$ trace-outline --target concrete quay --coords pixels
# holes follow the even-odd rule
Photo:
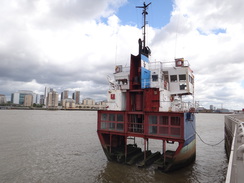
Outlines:
[[[244,114],[237,114],[235,115],[231,115],[225,116],[225,149],[229,160],[227,173],[226,178],[226,183],[243,183],[244,181]]]

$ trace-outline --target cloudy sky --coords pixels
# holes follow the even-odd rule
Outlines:
[[[46,86],[56,89],[59,93],[66,89],[72,91],[77,90],[81,91],[81,98],[89,97],[99,100],[105,99],[108,87],[106,76],[112,73],[116,64],[128,65],[131,53],[136,55],[138,50],[137,40],[142,36],[141,26],[142,26],[141,10],[134,7],[142,4],[143,0],[16,0],[1,0],[0,17],[0,94],[4,94],[10,99],[11,93],[21,90],[31,90],[42,95]],[[152,0],[145,3],[153,2],[149,8],[147,42],[152,51],[151,60],[172,61],[176,57],[183,57],[188,60],[195,75],[195,100],[207,108],[212,104],[217,107],[223,107],[233,109],[244,109],[244,53],[243,49],[244,45],[244,0],[238,0]]]

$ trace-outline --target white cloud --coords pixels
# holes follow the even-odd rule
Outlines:
[[[39,93],[44,91],[45,85],[55,87],[59,90],[68,89],[80,90],[84,97],[105,97],[105,91],[107,86],[106,75],[113,73],[114,65],[118,64],[129,65],[130,53],[137,54],[138,50],[137,40],[141,35],[141,31],[138,27],[120,24],[120,17],[115,16],[117,10],[126,0],[104,0],[86,1],[56,0],[52,1],[44,0],[29,1],[23,0],[2,0],[0,10],[0,32],[1,36],[0,45],[0,79],[1,87],[0,92],[7,95],[20,89],[30,89]],[[240,0],[233,1],[227,0],[183,0],[175,0],[174,9],[169,24],[159,30],[148,26],[147,42],[152,51],[152,60],[161,60],[165,61],[172,60],[176,57],[184,57],[190,62],[195,75],[196,100],[201,100],[206,108],[211,104],[223,103],[225,107],[240,109],[244,104],[241,94],[244,90],[243,85],[244,77],[242,73],[244,62],[244,53],[241,49],[244,45],[243,35],[244,11],[244,3]]]
[[[240,10],[244,8],[244,3],[241,1],[218,0],[214,1],[198,0],[187,0],[183,1],[179,0],[175,0],[174,10],[171,17],[170,23],[160,30],[155,30],[156,34],[152,41],[152,51],[156,57],[162,60],[172,60],[176,57],[185,57],[190,63],[195,75],[195,80],[196,100],[198,100],[208,108],[210,104],[218,105],[215,107],[220,107],[219,103],[224,105],[225,108],[241,109],[244,105],[244,100],[241,99],[241,94],[244,90],[243,85],[240,83],[244,81],[243,69],[244,67],[244,54],[241,48],[244,46],[244,40],[242,35],[244,31],[243,23],[244,12]]]

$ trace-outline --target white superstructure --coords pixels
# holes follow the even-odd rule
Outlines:
[[[176,60],[173,62],[166,62],[168,63],[160,62],[153,62],[141,63],[142,67],[143,65],[149,70],[150,78],[148,81],[138,78],[139,81],[141,79],[141,83],[144,83],[144,88],[158,88],[160,93],[160,102],[159,111],[168,111],[179,112],[188,111],[193,105],[193,97],[191,102],[185,102],[182,100],[182,96],[189,95],[193,96],[194,93],[194,77],[193,72],[190,68],[188,62],[181,58]],[[115,71],[113,79],[108,77],[110,87],[108,91],[108,100],[107,105],[108,110],[125,110],[126,106],[126,92],[130,87],[130,68],[119,65],[120,66],[116,66]]]

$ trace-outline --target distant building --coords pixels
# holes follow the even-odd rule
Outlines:
[[[34,92],[33,97],[33,105],[35,103],[36,104],[40,104],[40,95],[39,94],[35,94]]]
[[[0,104],[5,104],[6,102],[6,96],[2,94],[0,94]]]
[[[75,108],[76,107],[75,104],[75,100],[69,98],[67,99],[63,99],[62,102],[62,106],[64,109]]]
[[[11,103],[15,104],[19,104],[19,93],[17,92],[13,93],[11,95]]]
[[[94,100],[90,98],[86,98],[85,100],[84,98],[82,104],[85,105],[91,105],[89,106],[95,105],[95,101]]]
[[[45,99],[44,95],[40,95],[40,104],[43,105],[44,103],[44,99]]]
[[[24,98],[24,104],[22,105],[27,106],[32,106],[33,104],[33,95],[29,94],[27,95],[25,95]]]
[[[11,103],[15,104],[24,105],[25,96],[27,95],[31,95],[33,98],[34,93],[32,91],[26,90],[18,90],[20,91],[11,94]]]
[[[44,96],[44,105],[47,106],[48,94],[50,92],[54,91],[53,88],[45,87]]]
[[[207,110],[203,107],[203,106],[199,106],[196,108],[196,112],[203,112]]]
[[[68,90],[64,90],[61,94],[61,100],[66,99],[70,98],[69,97],[69,91]]]
[[[75,100],[75,103],[78,104],[80,103],[80,91],[75,91],[72,95],[72,99]]]
[[[220,109],[216,109],[215,112],[218,113],[229,113],[231,112],[227,109],[222,108]]]
[[[59,94],[56,92],[54,91],[52,91],[48,93],[47,98],[47,103],[46,107],[49,108],[58,108],[58,104]]]
[[[77,103],[76,108],[83,109],[101,109],[105,110],[107,105],[106,106],[106,102],[104,101],[100,102],[96,102],[96,104],[94,100],[90,98],[86,98],[85,100],[84,98],[82,104],[78,104]]]

